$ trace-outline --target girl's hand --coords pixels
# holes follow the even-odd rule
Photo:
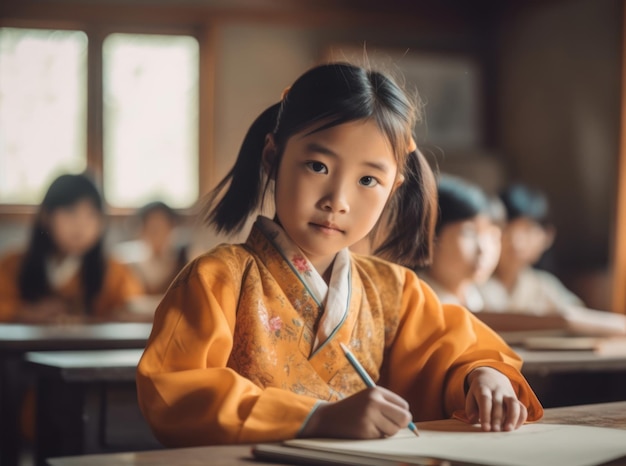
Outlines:
[[[347,398],[336,402],[320,404],[311,416],[298,436],[303,437],[357,438],[362,439],[379,438],[392,435],[407,426],[411,419],[408,403],[398,395],[382,387],[375,387],[366,389]]]
[[[465,410],[469,421],[473,423],[480,422],[483,431],[510,431],[518,429],[526,420],[528,413],[526,407],[519,401],[510,381],[504,374],[490,367],[480,367],[473,370],[467,377],[469,388],[466,398]]]

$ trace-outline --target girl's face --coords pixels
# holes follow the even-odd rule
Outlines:
[[[433,254],[433,267],[441,273],[445,274],[448,280],[459,282],[470,280],[477,281],[484,275],[490,276],[498,261],[500,246],[499,230],[486,215],[479,215],[469,219],[448,224],[443,227],[438,235]]]
[[[141,236],[150,246],[156,254],[161,254],[168,250],[172,242],[173,234],[175,226],[170,218],[166,213],[159,210],[155,210],[147,215],[144,221],[142,228]]]
[[[545,228],[540,224],[528,218],[523,217],[519,217],[507,223],[504,229],[502,239],[502,254],[501,261],[507,261],[526,266],[535,264],[546,250],[552,244],[553,238],[553,233]]]
[[[367,235],[376,223],[393,189],[401,183],[397,175],[397,164],[389,141],[373,121],[361,120],[343,124],[310,134],[308,129],[291,137],[287,141],[278,170],[275,189],[276,214],[288,236],[299,246],[322,275],[330,265],[338,251],[355,243]]]
[[[57,208],[50,213],[47,220],[50,233],[59,253],[66,255],[72,255],[79,256],[83,255],[97,243],[101,236],[104,226],[102,214],[96,207],[90,199],[82,199],[71,205]]]

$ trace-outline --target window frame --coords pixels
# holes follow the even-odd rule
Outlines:
[[[134,24],[111,20],[107,18],[78,20],[40,19],[0,19],[0,27],[9,27],[39,29],[78,30],[87,34],[87,79],[86,166],[99,186],[103,186],[103,56],[102,44],[108,35],[114,33],[177,35],[185,35],[193,37],[198,41],[199,52],[198,154],[198,165],[197,169],[199,193],[197,202],[188,208],[178,210],[182,215],[192,214],[213,183],[213,109],[215,53],[214,31],[208,24],[168,21],[165,13],[160,24],[155,24]],[[0,219],[25,219],[31,217],[37,210],[38,204],[0,204]],[[108,216],[123,217],[134,215],[136,208],[115,207],[108,204],[104,193]]]

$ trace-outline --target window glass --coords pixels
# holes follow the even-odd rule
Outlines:
[[[0,28],[0,204],[38,204],[52,179],[64,172],[80,172],[86,168],[86,120],[87,36],[80,31],[9,28]]]
[[[103,90],[104,94],[103,137],[104,160],[103,175],[105,196],[111,205],[126,207],[137,207],[155,199],[162,200],[174,207],[188,207],[196,201],[198,194],[198,42],[191,36],[128,34],[115,34],[108,35],[103,44]]]

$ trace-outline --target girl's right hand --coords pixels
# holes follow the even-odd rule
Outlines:
[[[354,438],[362,439],[379,438],[392,435],[407,426],[411,420],[408,403],[398,395],[382,387],[368,388],[340,401],[319,404],[298,436],[303,437]]]

